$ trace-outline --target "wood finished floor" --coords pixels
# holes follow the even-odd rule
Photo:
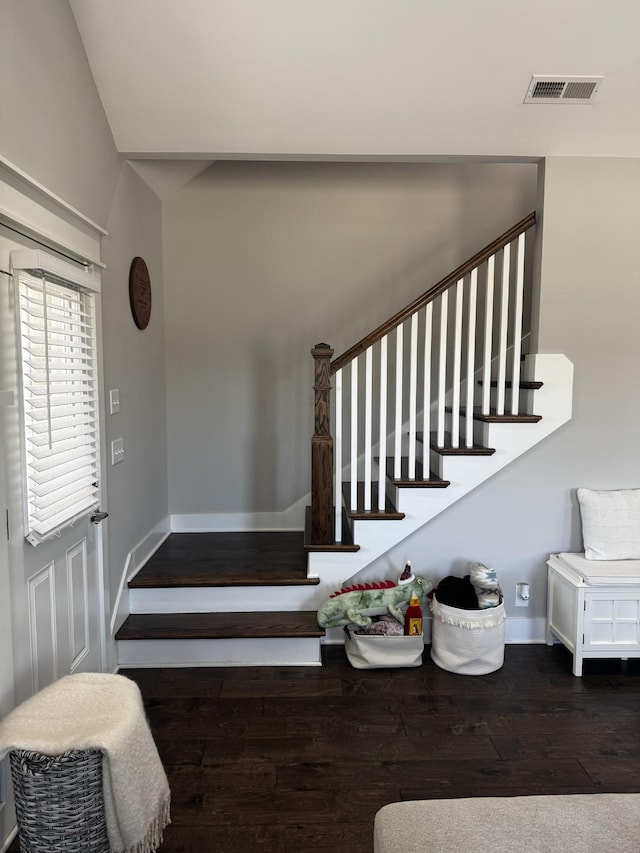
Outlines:
[[[304,548],[304,533],[295,531],[289,532],[252,531],[241,533],[207,532],[171,534],[129,584],[131,588],[198,586],[315,585],[319,579],[308,579],[306,572],[307,557]]]
[[[259,848],[267,853],[317,853],[321,851],[372,852],[373,815],[386,803],[410,799],[640,791],[640,661],[587,661],[582,679],[571,675],[571,656],[562,646],[507,646],[502,670],[483,677],[456,676],[438,669],[426,653],[422,668],[357,672],[347,663],[342,647],[324,647],[324,667],[125,670],[141,689],[150,725],[172,788],[172,824],[167,828],[161,853],[243,853]]]

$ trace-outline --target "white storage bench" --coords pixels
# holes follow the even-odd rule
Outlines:
[[[604,658],[617,658],[624,659],[640,657],[640,560],[621,560],[609,561],[585,559],[584,554],[559,553],[550,556],[548,563],[548,585],[546,642],[552,646],[555,636],[574,654],[573,675],[582,676],[583,659]]]

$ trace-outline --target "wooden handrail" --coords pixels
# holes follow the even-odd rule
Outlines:
[[[462,278],[535,224],[535,212],[532,212],[493,241],[471,258],[396,314],[331,362],[330,369],[333,374],[347,365],[355,358],[398,326]]]

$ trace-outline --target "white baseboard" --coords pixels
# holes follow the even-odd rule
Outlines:
[[[8,850],[17,835],[18,831],[17,824],[9,834],[0,848],[0,853],[4,853]]]
[[[515,617],[508,617],[505,626],[505,640],[506,644],[545,644],[546,640],[546,617],[521,618]]]
[[[113,636],[129,613],[128,583],[141,569],[171,533],[170,517],[166,516],[135,546],[129,552],[122,571],[117,596],[112,610],[110,626],[111,636]]]
[[[171,514],[170,519],[171,532],[238,532],[262,530],[267,531],[300,531],[304,529],[305,517],[305,507],[309,501],[303,499],[282,512],[215,513],[201,513]]]

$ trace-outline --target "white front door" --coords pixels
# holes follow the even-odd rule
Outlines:
[[[8,506],[6,496],[4,423],[3,410],[13,405],[14,395],[12,391],[3,389],[0,383],[0,719],[14,707],[14,690],[12,640],[12,623],[10,602],[11,594],[9,571],[7,517]],[[0,848],[15,824],[12,792],[8,762],[0,762]]]
[[[22,447],[20,392],[21,386],[17,312],[19,308],[15,290],[15,280],[1,276],[0,327],[2,334],[0,388],[12,388],[15,396],[14,404],[0,410],[4,416],[4,459],[6,500],[9,522],[8,556],[13,656],[13,698],[16,704],[64,675],[79,671],[102,671],[104,667],[104,581],[101,575],[100,528],[90,520],[90,512],[76,519],[72,526],[64,527],[59,534],[34,546],[26,541],[24,518],[26,485]],[[12,252],[29,244],[0,226],[0,269],[9,270]],[[3,648],[3,670],[9,666]],[[98,399],[102,396],[99,384]]]

